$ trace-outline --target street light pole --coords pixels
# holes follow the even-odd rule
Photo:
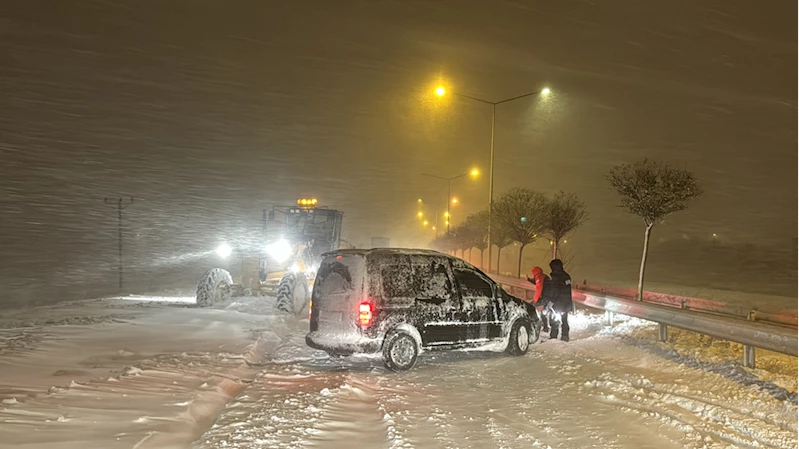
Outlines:
[[[446,222],[447,226],[447,234],[449,233],[450,227],[451,218],[450,209],[452,199],[451,196],[451,182],[456,179],[469,175],[470,173],[465,173],[452,177],[448,178],[430,174],[424,174],[423,172],[422,176],[430,177],[446,181],[448,183],[447,204]],[[478,172],[474,171],[471,173],[475,174]]]
[[[447,222],[446,220],[447,228],[447,233],[449,233],[450,229],[451,215],[450,210],[452,198],[451,195],[451,185],[452,179],[448,179],[448,184],[447,205],[447,216],[446,214]]]
[[[491,236],[492,232],[491,228],[493,211],[493,200],[494,178],[494,154],[495,130],[496,108],[496,104],[492,104],[492,111],[491,133],[490,150],[489,177],[488,227],[487,225],[487,244],[489,252],[488,255],[488,273],[491,274],[492,256],[492,241]],[[481,261],[481,268],[482,266],[482,259]]]
[[[493,207],[494,175],[494,160],[496,109],[497,105],[538,94],[550,94],[549,88],[545,88],[540,91],[536,91],[499,101],[493,102],[474,97],[453,92],[453,95],[463,98],[490,105],[492,106],[491,137],[490,146],[489,179],[488,226],[488,232],[487,239],[489,255],[488,272],[491,273],[492,259],[492,249],[491,228]],[[437,90],[437,94],[440,96],[444,95],[444,90]]]

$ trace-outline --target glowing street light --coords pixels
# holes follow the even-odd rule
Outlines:
[[[429,223],[426,219],[423,223],[423,226],[427,226]]]
[[[457,198],[452,198],[451,191],[451,182],[456,179],[471,175],[475,178],[479,173],[478,169],[473,169],[469,172],[460,174],[456,176],[450,177],[445,177],[429,174],[422,174],[422,176],[430,177],[446,181],[448,186],[447,201],[447,211],[445,215],[446,217],[450,217],[450,205],[459,203]],[[447,232],[449,232],[449,223],[447,223]]]
[[[423,212],[419,211],[417,214],[418,217],[421,218],[423,217]]]
[[[491,134],[490,147],[489,185],[488,224],[487,234],[489,257],[488,271],[491,272],[492,254],[491,223],[493,204],[494,178],[494,157],[496,113],[496,109],[497,105],[506,103],[538,94],[546,96],[551,94],[551,89],[546,87],[538,91],[532,92],[498,101],[490,101],[470,96],[452,92],[452,95],[492,106]],[[443,86],[439,86],[435,89],[435,93],[438,97],[442,97],[447,93]]]

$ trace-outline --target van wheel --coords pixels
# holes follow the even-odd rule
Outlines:
[[[530,323],[525,319],[519,319],[514,322],[510,332],[507,352],[512,355],[519,356],[526,354],[530,345],[530,337],[532,333]]]
[[[390,371],[403,371],[411,369],[416,364],[419,353],[419,346],[415,338],[405,331],[400,330],[393,331],[385,338],[383,346],[383,358],[384,364]]]

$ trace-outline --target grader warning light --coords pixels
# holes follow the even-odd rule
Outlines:
[[[313,199],[303,198],[297,200],[297,204],[300,206],[307,207],[312,207],[316,206],[318,202],[317,199]]]

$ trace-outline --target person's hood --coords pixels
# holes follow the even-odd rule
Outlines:
[[[550,263],[549,265],[552,271],[564,271],[563,264],[561,260],[559,259],[553,259]]]
[[[540,267],[536,266],[531,269],[531,274],[532,272],[533,277],[543,274],[543,269]]]

